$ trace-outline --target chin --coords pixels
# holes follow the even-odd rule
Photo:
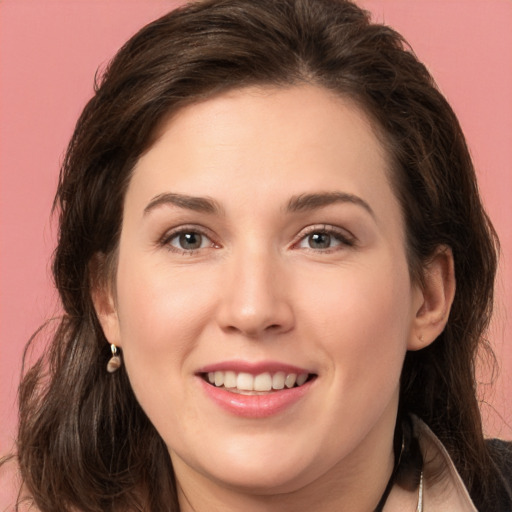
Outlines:
[[[263,467],[261,466],[246,467],[242,470],[233,468],[233,471],[226,471],[227,468],[216,474],[210,474],[208,478],[216,480],[218,484],[234,489],[244,493],[256,495],[271,495],[289,493],[295,492],[305,486],[313,480],[312,476],[313,472],[309,469],[298,470],[297,467],[277,467],[269,468],[269,464]]]
[[[321,461],[316,461],[307,452],[307,448],[303,450],[288,446],[281,438],[277,448],[275,443],[263,447],[261,443],[254,443],[252,450],[247,448],[247,443],[238,446],[236,452],[234,442],[229,446],[219,444],[214,454],[210,451],[207,460],[203,459],[200,455],[194,460],[183,458],[179,461],[180,466],[184,463],[195,473],[210,481],[222,487],[253,495],[270,495],[294,492],[306,486],[318,478],[329,469],[328,457],[323,457]]]

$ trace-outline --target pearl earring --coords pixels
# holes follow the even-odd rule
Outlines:
[[[111,344],[111,348],[112,356],[109,360],[107,366],[107,372],[112,373],[116,372],[121,366],[122,362],[120,357],[117,353],[117,348],[115,344]]]

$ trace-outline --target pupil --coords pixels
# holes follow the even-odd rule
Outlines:
[[[179,240],[181,247],[188,250],[200,248],[202,240],[201,235],[197,233],[185,233],[180,235]]]
[[[309,240],[311,249],[312,248],[328,248],[330,245],[330,238],[331,238],[329,234],[321,233],[315,233],[311,235],[310,236],[310,240]]]

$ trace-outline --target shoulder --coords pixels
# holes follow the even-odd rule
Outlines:
[[[512,442],[498,439],[490,439],[486,441],[489,453],[493,462],[496,467],[498,475],[501,480],[500,502],[507,503],[512,507]]]
[[[487,439],[486,442],[489,451],[493,460],[498,467],[506,473],[512,480],[512,441],[506,441],[498,439]]]
[[[413,417],[414,429],[420,443],[424,460],[424,473],[429,493],[430,509],[443,511],[448,510],[459,511],[512,512],[512,442],[503,441],[498,439],[486,440],[486,446],[493,465],[487,468],[493,475],[474,474],[477,487],[486,479],[492,488],[487,492],[494,497],[486,503],[479,502],[478,496],[471,497],[447,450],[438,438],[420,419]],[[453,506],[446,507],[448,500],[454,501]],[[490,501],[493,508],[488,507]]]

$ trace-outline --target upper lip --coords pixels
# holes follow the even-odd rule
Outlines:
[[[244,372],[249,374],[256,375],[268,372],[271,373],[283,372],[287,374],[302,374],[306,373],[310,374],[315,373],[310,370],[293,365],[276,361],[269,361],[251,362],[239,360],[230,360],[209,364],[198,369],[197,373],[200,374],[218,371],[232,371],[238,373]]]

